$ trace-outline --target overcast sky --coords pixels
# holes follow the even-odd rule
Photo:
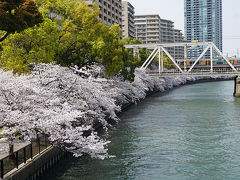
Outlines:
[[[184,31],[184,0],[128,0],[135,8],[136,14],[159,14],[161,18],[167,19],[171,20],[175,22],[175,28],[180,29]],[[223,49],[224,53],[229,53],[229,55],[237,55],[237,49],[240,49],[240,0],[223,0]]]

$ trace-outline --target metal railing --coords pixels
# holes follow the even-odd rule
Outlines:
[[[159,73],[158,71],[148,70],[146,73],[150,75],[166,76],[177,75],[189,76],[200,75],[207,75],[205,76],[214,75],[220,75],[218,76],[225,75],[240,75],[240,72],[237,68],[238,72],[236,72],[232,70],[224,68],[225,69],[220,68],[222,69],[214,69],[211,73],[209,70],[197,69],[190,71],[192,72],[185,71],[187,72],[181,72],[177,70],[172,70],[166,71]]]
[[[49,142],[46,137],[42,137],[38,140],[35,140],[33,141],[29,144],[18,150],[13,152],[13,154],[10,154],[1,159],[0,160],[0,179],[3,179],[6,174],[15,169],[18,169],[21,164],[25,164],[26,162],[34,157],[39,154],[50,146],[51,146]]]

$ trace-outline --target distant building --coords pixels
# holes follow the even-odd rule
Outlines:
[[[171,20],[162,19],[160,20],[161,36],[161,43],[174,43],[174,22],[170,21]],[[174,48],[166,48],[170,54],[174,57]]]
[[[161,43],[174,43],[174,22],[170,21],[171,20],[162,19],[160,20],[161,36],[162,36]]]
[[[135,38],[134,20],[134,15],[135,13],[134,8],[130,3],[126,1],[122,1],[122,26],[123,36],[121,37],[125,38],[129,37],[131,38]]]
[[[177,43],[185,42],[184,39],[184,37],[182,31],[177,29],[174,29],[174,42]],[[184,59],[184,47],[175,47],[174,50],[174,55],[175,59]]]
[[[135,24],[135,38],[144,42],[145,44],[152,43],[154,44],[161,43],[161,35],[160,20],[160,16],[158,15],[135,15],[134,26]]]
[[[110,26],[114,24],[115,23],[119,24],[121,27],[122,23],[122,1],[120,0],[86,0],[86,1],[90,6],[94,3],[95,3],[99,6],[100,10],[99,19],[106,24]]]
[[[205,42],[214,42],[218,48],[222,51],[222,0],[184,0],[184,5],[185,27],[185,37],[186,41],[190,42],[194,41]],[[192,48],[189,52],[190,59],[191,58],[195,58],[199,56],[203,50],[203,48]],[[209,58],[209,54],[204,57]]]
[[[135,38],[142,41],[146,44],[152,44],[150,43],[156,44],[171,43],[180,42],[184,42],[184,38],[182,32],[179,30],[174,29],[174,22],[169,20],[163,19],[161,19],[159,15],[136,15],[135,18]],[[174,48],[166,48],[168,51],[174,58],[179,59],[183,59],[184,55],[184,51],[182,47],[176,47]]]

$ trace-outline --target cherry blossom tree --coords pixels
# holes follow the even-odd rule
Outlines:
[[[53,145],[68,151],[74,154],[74,156],[80,156],[84,154],[88,154],[92,157],[102,159],[108,157],[107,148],[108,141],[98,135],[94,128],[97,123],[101,123],[106,132],[111,125],[107,122],[109,118],[118,121],[116,114],[125,105],[135,103],[145,98],[148,92],[153,91],[164,91],[178,85],[182,84],[195,79],[181,77],[177,78],[152,78],[147,75],[141,69],[136,69],[134,82],[123,81],[119,78],[105,79],[103,75],[103,71],[100,67],[94,66],[90,69],[79,69],[76,67],[69,68],[51,64],[39,64],[33,66],[32,74],[17,76],[13,75],[11,71],[5,72],[0,69],[0,127],[2,127],[1,133],[7,135],[9,144],[12,144],[17,135],[21,134],[27,142],[37,138],[42,134],[47,135],[49,140]],[[0,153],[4,151],[4,149],[0,149]]]
[[[106,154],[104,147],[108,142],[101,140],[93,130],[93,125],[99,121],[107,130],[107,123],[105,119],[106,116],[117,120],[115,112],[121,110],[106,92],[102,90],[100,83],[94,81],[92,77],[82,78],[71,69],[53,65],[38,65],[33,71],[32,75],[22,76],[13,76],[11,72],[1,72],[1,76],[0,81],[2,85],[0,89],[0,127],[4,127],[2,133],[7,134],[11,137],[17,134],[23,134],[26,140],[30,140],[41,134],[45,134],[49,136],[49,140],[55,145],[63,148],[72,152],[77,156],[87,153],[94,157],[96,153],[98,158],[102,158],[101,154]],[[84,132],[91,130],[91,133],[87,136],[83,136]]]

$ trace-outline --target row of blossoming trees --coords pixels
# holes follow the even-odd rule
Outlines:
[[[90,9],[84,0],[0,0],[0,123],[0,133],[5,135],[8,139],[12,152],[14,139],[20,135],[26,140],[37,138],[42,134],[46,134],[52,144],[71,152],[76,156],[86,153],[93,157],[104,158],[107,153],[105,146],[108,142],[100,138],[93,130],[93,125],[100,122],[104,128],[108,128],[107,118],[117,119],[116,112],[120,111],[119,105],[124,103],[133,102],[144,97],[147,88],[140,79],[135,77],[135,84],[130,82],[103,78],[117,75],[121,79],[133,81],[135,68],[148,56],[146,49],[140,49],[140,57],[133,56],[133,52],[124,48],[124,44],[142,43],[136,40],[128,39],[121,40],[121,32],[118,25],[108,26],[104,24],[98,19],[99,9],[95,4]],[[18,77],[14,74],[27,74]]]
[[[109,91],[111,81],[103,78],[96,78],[99,74],[94,72],[99,69],[95,66],[95,71],[89,70],[92,65],[97,64],[104,68],[104,76],[108,77],[117,75],[131,81],[134,79],[134,70],[149,53],[144,49],[140,49],[140,57],[134,57],[131,51],[124,48],[124,44],[141,42],[129,39],[121,40],[121,32],[118,25],[107,26],[98,19],[99,9],[95,4],[90,9],[84,0],[2,0],[0,4],[0,98],[0,133],[8,138],[11,154],[13,150],[13,141],[20,135],[26,140],[37,138],[42,134],[47,135],[52,144],[65,149],[73,153],[77,156],[87,153],[94,157],[104,158],[106,154],[105,144],[109,143],[99,137],[95,132],[89,131],[95,123],[99,122],[107,129],[106,117],[116,119],[116,112],[120,110],[113,97],[116,96],[116,91]]]

